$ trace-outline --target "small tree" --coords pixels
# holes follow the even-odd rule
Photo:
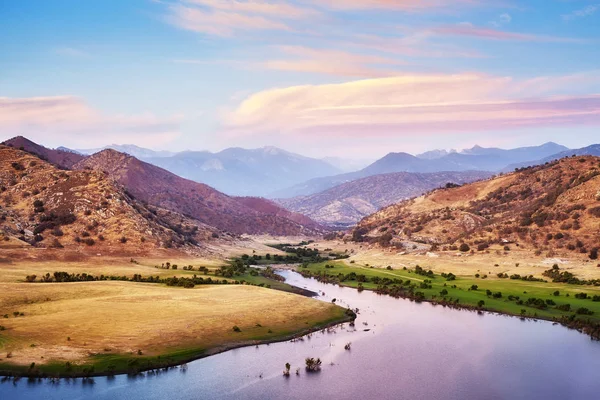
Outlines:
[[[283,373],[283,374],[285,377],[289,377],[290,375],[290,370],[291,366],[290,363],[286,363],[285,365],[285,369]]]

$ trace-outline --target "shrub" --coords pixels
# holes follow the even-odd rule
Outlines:
[[[307,372],[316,372],[320,370],[322,363],[320,359],[320,358],[315,359],[313,358],[306,358],[305,363]]]
[[[120,242],[124,244],[127,243],[128,239],[124,236],[123,235],[120,239]]]
[[[233,326],[232,330],[235,332],[241,332],[241,329],[236,325],[234,326]]]
[[[20,171],[25,170],[25,167],[21,164],[17,162],[13,162],[11,165],[13,169],[17,170],[15,171]]]
[[[470,250],[470,246],[468,244],[464,243],[462,243],[459,248],[460,251],[463,252],[469,252]]]

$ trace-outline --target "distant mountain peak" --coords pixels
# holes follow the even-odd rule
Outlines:
[[[273,146],[264,146],[266,147],[262,147],[263,152],[267,154],[273,155],[277,155],[282,153],[287,154],[287,152],[277,147]]]

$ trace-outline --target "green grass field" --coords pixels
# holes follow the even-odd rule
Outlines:
[[[439,301],[444,297],[449,300],[459,300],[460,305],[476,307],[481,300],[485,303],[482,309],[507,314],[552,320],[576,315],[575,311],[581,308],[586,308],[594,313],[590,315],[582,315],[577,317],[600,322],[600,302],[590,299],[579,299],[574,296],[579,293],[586,293],[590,297],[600,294],[600,287],[548,282],[540,282],[505,279],[490,276],[484,279],[473,276],[457,276],[455,280],[449,281],[437,274],[432,278],[416,274],[413,270],[395,269],[390,270],[357,265],[350,266],[342,262],[324,262],[316,264],[312,264],[307,268],[299,268],[312,274],[326,274],[330,276],[347,275],[353,272],[358,275],[365,275],[369,281],[374,277],[406,280],[410,280],[418,286],[413,290],[423,292],[427,301],[435,300]],[[539,298],[554,301],[556,305],[548,305],[546,309],[541,309],[525,304],[517,304],[517,297],[525,303],[530,298]],[[357,288],[361,282],[354,280],[344,280],[341,285]],[[372,290],[377,289],[378,285],[372,282],[362,282],[363,289]],[[571,311],[562,311],[554,307],[570,303]],[[487,289],[494,293],[501,292],[502,298],[495,298],[486,294]],[[420,284],[426,280],[430,280],[431,288],[421,288]],[[448,292],[445,297],[440,294],[444,289]],[[472,285],[477,285],[477,290],[471,290]],[[333,265],[333,268],[325,268],[326,265]],[[559,296],[554,295],[554,291],[559,291]],[[514,296],[515,300],[509,300],[509,296]]]

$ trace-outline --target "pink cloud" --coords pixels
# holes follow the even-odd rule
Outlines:
[[[63,145],[102,145],[108,142],[127,143],[143,141],[149,145],[162,145],[171,141],[179,135],[179,117],[160,118],[152,114],[147,113],[136,115],[105,115],[90,107],[79,98],[70,96],[56,96],[52,97],[10,98],[4,97],[0,98],[0,135],[10,136],[25,135],[37,140],[52,138],[61,140]]]
[[[395,54],[410,57],[447,58],[483,58],[484,55],[476,51],[470,50],[466,50],[457,46],[446,44],[434,44],[428,41],[434,34],[430,31],[423,30],[410,33],[403,37],[399,37],[381,36],[369,34],[358,34],[353,36],[350,40],[350,44],[357,47],[378,51],[391,54]]]
[[[314,2],[320,5],[336,9],[379,9],[409,11],[415,11],[446,8],[460,6],[472,6],[482,4],[482,1],[476,0],[320,0]]]
[[[272,2],[252,0],[248,1],[228,0],[184,0],[188,3],[219,10],[240,13],[257,14],[268,15],[291,19],[313,17],[321,15],[319,11],[309,8],[295,6],[286,2]]]
[[[314,73],[327,74],[339,76],[366,77],[373,77],[392,76],[398,72],[388,68],[377,67],[383,65],[387,67],[404,64],[403,62],[395,59],[373,55],[352,53],[340,50],[324,49],[318,49],[302,46],[275,46],[274,48],[289,57],[285,59],[276,59],[263,62],[260,66],[270,69],[289,71]]]
[[[250,15],[236,12],[224,11],[217,9],[206,10],[198,8],[194,8],[178,5],[170,6],[171,13],[167,19],[173,24],[181,28],[186,30],[218,36],[232,36],[236,32],[248,30],[279,30],[288,31],[292,29],[286,23],[256,15]]]
[[[477,74],[433,75],[414,75],[364,80],[336,84],[300,86],[263,91],[248,97],[234,110],[225,116],[225,122],[231,134],[241,136],[258,132],[277,132],[281,135],[360,136],[398,137],[404,134],[410,135],[450,132],[469,132],[559,125],[600,124],[600,96],[579,96],[557,97],[547,94],[534,99],[519,98],[521,87],[530,83],[513,80],[507,77],[495,77]]]

